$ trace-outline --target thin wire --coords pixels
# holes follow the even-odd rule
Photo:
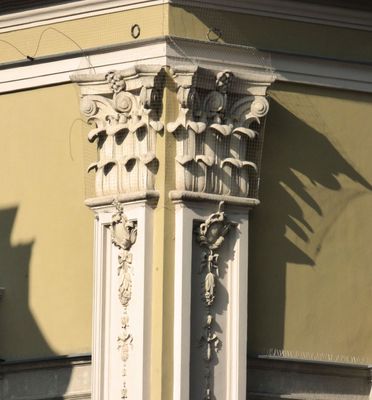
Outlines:
[[[2,42],[12,47],[13,48],[20,54],[31,61],[33,61],[36,57],[40,48],[41,42],[45,34],[49,31],[54,31],[60,34],[69,40],[73,43],[78,47],[82,54],[86,59],[88,63],[90,68],[92,69],[94,73],[96,73],[95,69],[90,60],[90,58],[86,53],[82,47],[75,40],[65,33],[56,28],[52,27],[48,27],[43,30],[39,36],[37,43],[36,48],[33,54],[31,55],[27,55],[11,42],[1,39],[0,38],[0,42]]]
[[[187,54],[175,41],[172,37],[172,36],[169,35],[167,38],[182,55],[187,59],[195,66],[197,67],[198,65],[196,61],[188,55]]]
[[[72,42],[79,48],[81,52],[87,60],[89,65],[93,70],[95,72],[96,72],[94,67],[91,62],[89,57],[85,52],[84,50],[75,40],[65,33],[53,27],[48,27],[42,31],[39,37],[35,52],[34,53],[34,54],[30,57],[35,58],[39,50],[42,38],[43,38],[46,32],[50,31],[54,31],[60,34],[71,41]]]
[[[74,125],[75,127],[76,122],[80,121],[84,123],[85,125],[90,126],[87,122],[80,118],[76,118],[71,124],[70,126],[69,133],[69,154],[72,161],[76,161],[75,160],[72,153],[72,139],[71,141]]]
[[[24,57],[27,58],[27,55],[23,53],[20,49],[10,42],[2,39],[0,39],[0,43],[1,42],[5,43],[13,48],[18,52]]]

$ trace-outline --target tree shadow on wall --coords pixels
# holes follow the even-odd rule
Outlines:
[[[343,211],[352,200],[371,191],[372,187],[338,151],[327,137],[302,121],[274,100],[271,100],[271,108],[267,124],[262,165],[260,195],[262,204],[251,213],[250,236],[249,289],[248,354],[253,356],[269,352],[273,349],[283,349],[285,311],[286,269],[288,262],[311,268],[316,264],[316,259],[326,235]],[[332,197],[320,202],[309,187],[333,193]],[[342,187],[336,176],[343,175],[353,183],[349,188]],[[304,205],[314,217],[310,223],[304,214]],[[287,237],[290,230],[292,238]],[[309,181],[307,186],[302,182]]]
[[[16,368],[21,363],[32,363],[38,360],[39,368],[42,359],[50,363],[55,354],[45,339],[34,318],[30,309],[29,300],[30,278],[30,263],[34,241],[12,245],[11,237],[15,222],[18,207],[11,207],[0,210],[0,286],[6,288],[0,303],[0,357],[2,361],[0,365],[0,375]],[[31,385],[25,376],[22,383],[12,381],[6,382],[6,393],[0,393],[0,397],[8,398],[8,396],[21,395],[38,396],[47,394],[53,382],[39,382],[39,385]],[[58,380],[58,389],[63,394],[67,388],[72,370],[66,367],[62,381]]]

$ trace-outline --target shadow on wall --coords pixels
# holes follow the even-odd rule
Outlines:
[[[248,353],[253,356],[269,352],[273,349],[283,349],[286,293],[286,272],[287,264],[298,264],[300,268],[312,268],[315,264],[323,242],[332,226],[349,203],[357,197],[371,191],[372,187],[338,151],[327,137],[301,120],[276,101],[271,99],[271,109],[267,123],[262,166],[260,194],[262,204],[252,212],[250,231],[249,319],[248,324],[249,330]],[[319,193],[312,192],[309,187],[327,192],[331,196],[324,201],[319,201]],[[349,189],[340,185],[339,175],[343,175],[352,182]],[[311,223],[304,214],[305,207],[312,216]],[[304,181],[310,182],[305,186]]]
[[[35,354],[39,358],[44,355],[51,360],[54,353],[44,338],[33,316],[29,306],[29,289],[30,263],[34,241],[13,246],[10,241],[17,213],[18,206],[0,210],[0,286],[6,288],[0,303],[0,357],[2,361],[0,365],[0,374],[8,369],[13,365],[24,361],[24,354]],[[40,388],[32,386],[25,375],[21,382],[9,380],[4,387],[5,393],[0,393],[0,398],[11,398],[15,393],[31,395],[33,391],[38,394],[42,387],[52,382],[40,382]],[[66,368],[64,373],[63,382],[58,382],[59,389],[63,394],[68,386],[70,375],[70,369]]]

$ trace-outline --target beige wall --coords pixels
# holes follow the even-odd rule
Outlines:
[[[372,144],[372,95],[289,84],[275,84],[271,91],[271,109],[268,119],[264,149],[261,194],[262,204],[253,213],[251,237],[249,347],[251,353],[270,352],[270,349],[283,349],[292,356],[321,358],[330,353],[332,360],[372,359],[372,316],[369,310],[372,292],[371,248],[372,226],[372,167],[370,151]]]
[[[0,183],[0,285],[6,288],[5,296],[0,301],[0,358],[11,359],[89,352],[91,348],[91,313],[93,216],[84,205],[84,153],[83,144],[85,140],[82,123],[76,120],[79,116],[79,101],[76,88],[71,84],[9,94],[0,96],[1,156]]]
[[[79,51],[79,49],[87,49],[120,44],[127,42],[135,41],[131,35],[131,27],[135,24],[139,24],[141,31],[139,40],[167,34],[167,6],[159,6],[147,7],[108,14],[36,27],[0,34],[0,63],[26,59],[19,51],[30,56],[40,57]],[[87,61],[82,58],[82,67],[88,67]]]
[[[302,23],[258,16],[192,7],[171,7],[169,18],[169,35],[185,37],[201,40],[207,40],[207,34],[209,29],[214,27],[220,29],[222,33],[222,42],[252,46],[261,50],[271,50],[341,59],[372,61],[372,49],[370,45],[372,38],[372,32],[365,32],[356,30],[322,26],[316,24]]]
[[[278,19],[193,7],[179,7],[164,5],[158,5],[97,16],[24,29],[0,34],[0,63],[22,60],[28,55],[40,57],[85,49],[90,49],[110,45],[116,45],[164,35],[172,35],[206,41],[208,30],[213,27],[219,28],[222,33],[221,41],[252,46],[262,50],[271,50],[359,61],[372,61],[372,50],[369,44],[372,39],[372,33],[360,31]],[[138,40],[131,37],[131,26],[138,23],[142,32]],[[82,66],[87,66],[88,62],[82,58]]]

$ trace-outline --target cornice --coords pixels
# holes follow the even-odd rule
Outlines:
[[[345,9],[340,7],[323,5],[311,4],[295,0],[232,0],[228,1],[222,0],[169,0],[171,4],[183,6],[191,6],[235,12],[268,17],[294,21],[308,23],[362,30],[368,31],[372,31],[372,12],[358,10],[354,10],[350,8]]]
[[[54,23],[106,14],[116,12],[162,4],[168,2],[163,0],[84,0],[53,6],[36,8],[31,10],[0,15],[0,33],[29,28]]]
[[[0,33],[65,21],[105,14],[137,8],[161,4],[171,4],[177,6],[191,6],[235,12],[293,21],[369,31],[372,31],[372,12],[342,8],[333,6],[309,4],[300,1],[290,0],[231,0],[227,2],[223,0],[83,0],[54,6],[42,7],[35,9],[7,14],[0,16]]]
[[[77,51],[56,56],[39,58],[32,62],[28,60],[0,65],[0,93],[4,93],[62,83],[70,82],[70,74],[94,72],[103,74],[110,70],[117,69],[125,69],[137,64],[168,65],[181,65],[188,64],[218,71],[229,69],[244,75],[244,71],[250,69],[250,76],[256,72],[258,78],[263,75],[271,74],[274,80],[286,82],[290,82],[372,93],[372,65],[322,58],[276,52],[263,52],[249,47],[171,37],[157,37],[151,39],[129,42],[114,46],[86,50],[84,55]]]

